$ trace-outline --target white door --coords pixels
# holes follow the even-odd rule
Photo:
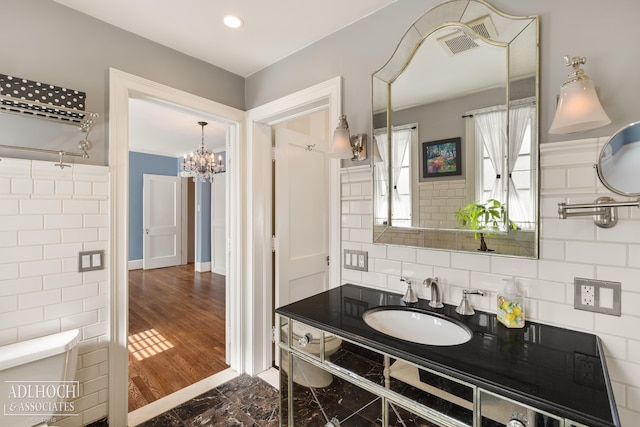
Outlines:
[[[329,159],[328,155],[329,143],[291,130],[278,128],[275,133],[275,223],[276,251],[275,268],[276,290],[276,307],[305,298],[328,289],[329,221]]]
[[[226,173],[220,173],[215,176],[211,188],[211,259],[211,271],[218,274],[226,275],[226,231],[225,227],[226,221]]]
[[[143,269],[151,269],[179,265],[181,261],[181,178],[174,176],[165,176],[144,174],[143,179]]]

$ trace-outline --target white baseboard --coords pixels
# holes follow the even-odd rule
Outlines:
[[[195,265],[195,271],[198,272],[206,272],[211,271],[211,262],[196,262]]]
[[[272,367],[269,369],[258,374],[257,376],[268,383],[275,388],[279,390],[280,386],[280,371]]]
[[[226,269],[224,268],[218,268],[214,267],[210,270],[214,273],[221,275],[226,276]]]
[[[141,260],[132,260],[128,261],[128,269],[131,270],[142,269],[143,267],[143,260],[139,259]]]

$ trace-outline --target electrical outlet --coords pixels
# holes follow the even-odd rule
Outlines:
[[[576,309],[617,316],[621,316],[621,283],[600,280],[580,278],[575,277],[574,280],[574,308]]]
[[[345,259],[344,264],[344,268],[347,269],[363,271],[368,271],[368,252],[364,251],[360,251],[345,249],[344,252]]]
[[[594,286],[590,285],[581,285],[581,304],[587,306],[595,306]]]

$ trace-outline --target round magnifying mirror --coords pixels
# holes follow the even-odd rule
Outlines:
[[[604,186],[615,193],[626,196],[640,196],[640,122],[635,122],[621,129],[610,138],[601,151],[596,168],[600,179]]]

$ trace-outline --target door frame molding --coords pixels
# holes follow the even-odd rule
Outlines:
[[[335,129],[342,109],[342,80],[339,76],[247,111],[246,120],[246,186],[247,190],[246,209],[246,237],[248,259],[245,272],[247,280],[246,318],[245,365],[247,373],[254,375],[270,368],[272,361],[272,343],[271,316],[274,309],[272,305],[272,258],[264,254],[271,254],[272,171],[271,126],[315,111],[329,109],[329,129]],[[330,210],[329,225],[329,253],[331,261],[329,271],[329,288],[340,286],[340,268],[341,264],[340,249],[341,235],[340,206],[340,159],[330,159],[329,205]]]
[[[229,125],[227,144],[227,191],[230,196],[226,207],[227,213],[228,243],[230,256],[227,260],[226,308],[227,363],[238,372],[244,372],[242,331],[244,308],[241,303],[243,284],[241,248],[243,240],[242,221],[228,212],[243,212],[243,200],[241,192],[242,146],[241,141],[245,112],[150,80],[115,69],[109,68],[109,153],[110,187],[110,284],[110,331],[108,365],[108,417],[110,425],[127,425],[128,403],[127,337],[128,333],[128,275],[129,143],[128,139],[129,117],[128,101],[130,97],[150,97],[204,112]]]

